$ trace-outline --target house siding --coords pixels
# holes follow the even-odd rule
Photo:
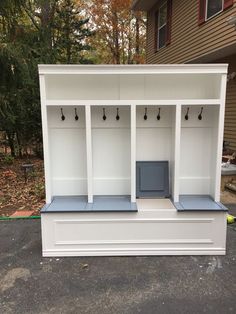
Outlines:
[[[171,44],[157,51],[155,45],[155,14],[159,7],[164,1],[159,1],[147,14],[148,19],[147,26],[147,54],[146,52],[147,63],[185,63],[200,56],[236,43],[236,32],[233,26],[227,24],[227,19],[231,16],[236,14],[236,0],[234,0],[234,5],[228,9],[202,24],[200,27],[198,24],[198,0],[173,0],[172,17]]]
[[[236,151],[236,78],[233,78],[235,79],[229,81],[227,85],[226,105],[225,114],[225,121],[224,136],[224,140],[229,142],[230,144],[230,149]],[[229,73],[236,72],[236,53],[235,55],[223,59],[217,60],[217,63],[229,63]]]
[[[195,59],[231,45],[236,44],[236,31],[233,26],[227,24],[227,19],[231,16],[236,14],[236,0],[234,0],[234,5],[225,11],[205,22],[200,27],[198,24],[198,0],[172,0],[172,21],[171,44],[157,51],[155,45],[155,13],[165,0],[161,0],[147,13],[147,46],[146,55],[147,63],[153,64],[160,63],[187,63]],[[236,151],[236,79],[230,80],[227,85],[224,140],[228,141],[231,149]],[[213,62],[222,63],[229,63],[229,73],[236,72],[236,55],[235,55]]]
[[[235,151],[236,151],[236,80],[234,79],[228,83],[227,92],[226,108],[225,115],[225,123],[224,140],[229,142],[230,143],[229,148]]]

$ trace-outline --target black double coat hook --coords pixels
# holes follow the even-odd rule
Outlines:
[[[75,112],[75,120],[78,121],[79,119],[79,117],[77,113],[77,110],[78,109],[74,108]]]
[[[198,116],[198,119],[201,120],[202,120],[203,107],[201,107],[201,110]]]
[[[65,116],[63,112],[63,109],[61,107],[61,120],[64,121],[65,120]]]
[[[187,111],[185,115],[185,120],[188,120],[189,118],[189,108],[188,106]]]
[[[147,108],[145,108],[144,120],[147,120]]]

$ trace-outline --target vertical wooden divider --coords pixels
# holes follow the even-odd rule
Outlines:
[[[86,105],[85,108],[85,112],[86,132],[86,147],[87,167],[87,189],[88,199],[88,203],[93,203],[93,179],[92,160],[92,139],[91,120],[91,107],[90,105]]]
[[[131,202],[134,203],[136,202],[136,105],[131,105],[130,109],[131,113]]]

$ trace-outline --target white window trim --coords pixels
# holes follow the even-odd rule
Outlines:
[[[208,9],[208,0],[206,0],[206,4],[205,15],[205,21],[207,21],[213,18],[219,14],[223,12],[224,8],[224,0],[222,0],[222,9],[213,15],[209,17],[207,17]]]
[[[167,19],[165,24],[164,24],[160,27],[159,28],[160,18],[160,12],[161,8],[165,6],[167,7],[167,1],[166,1],[159,7],[158,12],[158,25],[157,29],[158,27],[157,32],[158,36],[157,49],[158,51],[163,48],[166,47],[166,42],[161,48],[159,45],[159,40],[160,38],[159,33],[160,29],[161,29],[165,26],[167,25]]]

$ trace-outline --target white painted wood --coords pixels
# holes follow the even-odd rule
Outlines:
[[[45,184],[46,198],[46,203],[50,203],[52,198],[51,185],[50,164],[50,157],[48,129],[47,109],[46,104],[46,91],[45,76],[40,74],[39,78],[40,88],[41,108],[42,127],[43,143],[44,163]]]
[[[51,75],[47,77],[47,99],[52,100],[58,99],[63,100],[85,100],[89,99],[100,100],[106,99],[109,100],[115,99],[119,99],[119,77],[114,75],[99,76],[99,80],[96,75],[86,75],[86,74],[82,76],[78,75]]]
[[[173,147],[174,157],[173,168],[174,166],[173,176],[172,181],[173,179],[172,186],[172,197],[175,203],[179,201],[180,184],[179,180],[180,172],[180,154],[181,134],[181,105],[177,103],[176,107],[174,129],[175,129],[174,134],[174,143]]]
[[[137,199],[137,204],[138,208],[142,210],[142,211],[146,210],[150,211],[151,210],[157,211],[158,210],[164,211],[163,210],[171,211],[175,210],[175,208],[172,202],[168,199]]]
[[[135,105],[140,105],[144,106],[148,105],[157,106],[165,106],[176,105],[176,103],[180,103],[184,105],[197,105],[195,106],[204,105],[219,105],[220,103],[220,99],[146,99],[140,100],[134,99],[132,100],[122,99],[106,100],[108,99],[98,100],[90,100],[92,99],[84,100],[80,100],[76,99],[74,100],[70,100],[64,99],[66,100],[47,100],[46,102],[47,106],[58,106],[62,107],[69,106],[79,106],[83,105],[100,106],[104,107],[105,106],[129,106],[131,103]]]
[[[86,142],[85,137],[86,133],[84,128],[79,129],[77,128],[52,128],[49,130],[50,146],[50,164],[52,184],[52,195],[87,195],[87,187],[83,184],[87,182],[86,162]],[[80,185],[77,181],[81,181]]]
[[[152,75],[148,74],[136,76],[136,80],[133,80],[133,75],[129,76],[130,75],[121,76],[112,74],[106,75],[100,75],[99,78],[95,75],[76,75],[68,74],[66,75],[48,75],[47,80],[47,99],[50,100],[105,100],[132,100],[136,99],[140,100],[144,99],[146,100],[161,99],[165,100],[172,99],[177,99],[181,98],[186,99],[219,99],[220,83],[219,76],[214,74],[161,74]]]
[[[79,117],[78,121],[75,120],[75,107],[68,107],[68,106],[62,109],[65,116],[65,120],[61,121],[61,114],[60,107],[47,107],[48,127],[48,135],[50,143],[50,167],[51,187],[52,195],[87,195],[87,183],[86,160],[85,110],[83,106],[77,107],[77,113]]]
[[[92,114],[91,115],[91,119],[92,129],[106,129],[109,133],[109,129],[130,129],[130,106],[106,106],[102,105],[104,106],[92,106],[91,110]],[[103,117],[103,107],[105,110],[106,118],[107,118],[104,122]],[[117,112],[117,107],[118,109],[120,119],[117,122],[116,118]]]
[[[171,128],[137,128],[137,158],[136,156],[137,161],[147,161],[166,160],[170,161],[171,156],[171,147],[172,143],[171,134]]]
[[[111,196],[118,195],[130,195],[131,193],[131,181],[130,176],[128,177],[106,177],[102,176],[98,177],[93,176],[93,185],[94,195],[113,195]]]
[[[219,202],[220,200],[220,196],[221,176],[221,171],[222,153],[223,141],[224,127],[225,107],[226,94],[227,76],[225,73],[221,78],[221,84],[220,93],[221,101],[217,123],[218,128],[218,132],[216,141],[217,145],[216,152],[216,167],[214,170],[215,177],[214,192],[214,196],[215,201]]]
[[[119,83],[120,99],[131,100],[135,99],[136,100],[144,99],[145,85],[144,75],[137,75],[133,74],[135,75],[120,75],[119,78]]]
[[[131,164],[131,202],[135,203],[136,201],[136,105],[132,104],[131,107],[131,150],[131,156],[130,160]]]
[[[206,255],[217,254],[221,255],[225,254],[226,220],[226,213],[222,212],[211,212],[178,213],[173,206],[166,206],[162,209],[154,210],[158,200],[148,200],[146,205],[144,200],[138,200],[138,213],[78,213],[48,214],[42,214],[43,236],[46,240],[43,244],[43,256],[86,256],[95,255],[99,256],[132,255],[184,255],[201,254]],[[163,203],[162,199],[159,203]]]
[[[120,119],[116,121],[117,109],[118,108],[105,106],[105,112],[107,119],[103,120],[103,107],[92,107],[92,140],[93,162],[93,179],[94,195],[130,195],[130,149],[131,145],[130,132],[130,109],[128,106],[119,108],[119,113]]]
[[[130,195],[130,151],[131,143],[130,128],[115,128],[108,126],[109,127],[100,128],[92,127],[92,139],[93,161],[93,179],[94,195]],[[116,122],[113,122],[114,125]]]
[[[73,177],[53,177],[52,182],[52,192],[54,196],[68,196],[83,195],[87,195],[87,177],[75,177],[73,174]]]
[[[180,194],[187,195],[185,194],[194,195],[210,195],[211,193],[211,178],[209,175],[208,177],[202,176],[185,176],[187,177],[182,176],[178,179],[179,187],[179,194],[182,195]]]
[[[171,154],[172,138],[172,112],[174,109],[174,107],[152,106],[137,106],[137,121],[136,160],[139,161],[147,161],[166,160],[170,161]],[[160,112],[161,118],[158,122],[157,117],[158,111],[159,107],[161,110]],[[147,108],[147,120],[144,120],[145,108]]]
[[[181,132],[180,157],[180,193],[183,194],[209,194],[210,188],[211,169],[212,155],[212,128],[182,128]],[[203,193],[201,183],[201,177],[202,179],[202,184],[205,185],[204,183],[208,183],[205,193]],[[185,185],[182,187],[182,178],[185,178]],[[188,193],[184,190],[187,185]],[[195,183],[194,177],[199,181]],[[207,182],[204,178],[208,178]],[[189,177],[189,181],[186,179]]]
[[[218,116],[219,106],[207,106],[203,106],[202,120],[197,119],[201,110],[201,106],[182,106],[181,130],[180,161],[180,176],[179,180],[180,188],[180,194],[209,194],[216,198],[212,191],[215,185],[216,159],[219,154],[221,159],[221,150],[217,154],[218,132],[218,125],[219,119],[215,117]],[[189,119],[185,121],[185,115],[189,107]]]
[[[170,75],[166,74],[160,75],[145,75],[145,90],[144,99],[181,99],[179,98],[188,99],[215,99],[220,98],[219,93],[220,81],[218,76],[214,74],[181,74],[183,75],[177,74]]]
[[[202,99],[218,101],[220,97],[220,73],[226,72],[227,67],[222,65],[218,66],[219,72],[217,73],[215,68],[211,66],[188,67],[173,66],[163,66],[142,67],[138,68],[134,66],[119,67],[110,66],[106,67],[94,66],[90,67],[84,66],[73,66],[68,68],[56,66],[47,68],[39,66],[41,72],[44,68],[47,78],[47,96],[48,104],[52,105],[61,101],[77,101],[76,105],[82,105],[83,101],[87,101],[90,106],[93,102],[97,106],[105,102],[113,103],[108,101],[125,101],[127,106],[127,100],[136,100],[138,105],[141,100],[154,102],[158,100],[163,100],[168,101],[181,99],[195,102],[198,98],[201,102]],[[48,71],[49,68],[53,71]]]
[[[183,74],[181,73],[189,74],[204,73],[227,74],[228,64],[175,64],[167,65],[169,64],[147,65],[84,65],[47,65],[41,64],[38,66],[39,70],[39,74],[78,74],[90,74],[94,75],[113,74],[168,74]]]
[[[209,194],[219,202],[221,153],[222,147],[227,65],[194,65],[146,65],[142,66],[86,65],[39,65],[44,147],[46,190],[46,200],[49,204],[53,195],[88,195],[88,202],[93,203],[93,195],[131,195],[131,201],[136,202],[136,160],[168,160],[170,165],[170,180],[172,199],[177,203],[181,194]],[[68,213],[42,214],[42,222],[43,256],[124,255],[154,255],[225,254],[226,228],[226,214],[222,212],[177,212],[170,200],[138,200],[138,213]],[[148,107],[148,121],[143,121],[144,107]],[[78,109],[79,121],[74,121],[74,107]],[[106,108],[107,121],[102,120],[102,107]],[[66,121],[60,121],[60,111],[62,106]],[[161,121],[156,120],[158,107],[161,107]],[[203,118],[200,122],[197,117],[203,105]],[[187,107],[190,107],[189,120],[184,119]],[[117,107],[119,109],[120,121],[115,120]]]
[[[174,109],[175,106],[150,106],[147,102],[145,106],[137,106],[137,115],[136,113],[137,121],[137,128],[172,128],[172,113]],[[148,119],[144,121],[145,108],[147,108],[147,115]],[[160,114],[161,118],[158,122],[157,117],[159,109],[160,107]]]
[[[225,250],[220,248],[218,249],[204,249],[206,248],[189,250],[183,249],[172,249],[174,248],[168,249],[163,248],[161,249],[153,249],[135,249],[131,250],[123,249],[98,249],[88,250],[84,249],[79,251],[74,249],[46,250],[42,252],[43,257],[64,257],[69,256],[73,257],[78,256],[144,256],[165,256],[174,255],[178,256],[191,255],[226,255]]]
[[[173,200],[174,190],[174,178],[175,160],[175,137],[176,129],[175,131],[176,117],[176,106],[174,106],[172,107],[171,118],[171,143],[172,143],[170,151],[169,171],[169,182],[170,194],[172,197]]]
[[[220,110],[220,106],[217,106],[216,111],[215,109],[213,113],[212,111],[212,118],[214,121],[212,129],[212,149],[211,168],[211,178],[210,188],[211,186],[210,194],[213,199],[215,199],[215,195],[216,189],[215,191],[216,185],[216,177],[218,172],[217,167],[217,161],[218,157],[216,151],[217,153],[218,147],[218,138],[219,128]],[[221,175],[221,162],[220,164],[220,177]],[[221,161],[222,150],[221,151],[220,155],[220,159]]]
[[[188,128],[200,128],[202,129],[207,128],[211,128],[215,127],[215,119],[214,115],[217,110],[218,105],[209,105],[205,104],[203,105],[198,105],[194,106],[190,105],[182,105],[181,122],[181,127],[185,129]],[[203,107],[202,120],[198,120],[198,116],[201,111],[201,107]],[[185,115],[189,106],[189,120],[185,120]]]
[[[85,111],[86,131],[86,147],[87,167],[87,185],[88,199],[88,203],[93,203],[93,178],[92,151],[92,147],[91,128],[91,107],[88,105],[86,105],[85,107]]]
[[[85,106],[70,106],[66,105],[61,107],[60,106],[47,107],[48,123],[48,128],[51,129],[56,129],[56,128],[60,129],[64,129],[68,128],[70,129],[74,128],[79,129],[85,129]],[[63,109],[63,112],[66,119],[63,122],[61,119],[61,108]],[[75,119],[75,108],[76,108],[79,118],[77,122]]]

